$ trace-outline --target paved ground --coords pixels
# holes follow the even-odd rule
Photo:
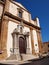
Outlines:
[[[49,57],[46,57],[41,59],[35,60],[31,60],[31,63],[21,64],[24,65],[49,65]]]
[[[45,57],[45,58],[33,60],[29,60],[30,63],[20,64],[23,65],[49,65],[49,57]],[[9,65],[7,64],[0,64],[1,65]],[[16,64],[8,64],[11,65],[18,65]]]

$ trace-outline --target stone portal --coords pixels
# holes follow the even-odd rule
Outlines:
[[[13,46],[12,49],[10,49],[11,50],[11,56],[10,56],[10,59],[12,58],[13,59],[15,57],[15,59],[17,59],[17,60],[21,60],[21,54],[27,54],[30,53],[30,48],[29,48],[29,32],[25,32],[25,33],[23,33],[23,28],[24,28],[22,24],[22,22],[18,25],[18,27],[14,29],[13,33],[12,33],[12,37],[13,37]],[[16,56],[16,57],[15,56]],[[13,57],[13,58],[12,57]]]
[[[26,42],[25,38],[21,37],[19,39],[19,52],[23,54],[23,53],[26,54]]]

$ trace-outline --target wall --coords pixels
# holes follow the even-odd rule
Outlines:
[[[9,11],[10,13],[16,16],[18,16],[18,8],[20,8],[21,9],[20,7],[10,2]],[[22,11],[23,11],[23,15],[22,16],[24,20],[29,21],[29,16],[30,16],[28,12],[22,9]],[[18,3],[18,5],[19,5],[19,4]]]
[[[37,35],[39,47],[39,51],[41,54],[43,50],[42,49],[43,45],[42,47],[42,42],[41,31],[39,30],[37,30]]]
[[[30,53],[32,53],[32,49],[31,42],[31,32],[29,27],[25,27],[25,25],[23,31],[25,32],[29,32],[29,43]]]
[[[8,25],[8,29],[7,40],[7,53],[9,58],[10,54],[10,48],[12,48],[13,38],[12,39],[12,34],[15,28],[17,28],[17,24],[11,21],[9,21]]]
[[[49,42],[44,42],[43,45],[43,53],[49,52],[49,45],[48,47],[49,43]]]
[[[29,19],[30,14],[27,12],[23,10],[23,19],[29,22],[31,21],[29,21],[30,17]]]
[[[7,41],[7,53],[9,58],[11,51],[10,53],[10,48],[12,48],[13,39],[11,33],[12,35],[13,29],[14,31],[15,27],[16,29],[18,24],[11,21],[10,20],[8,24],[8,28]],[[32,52],[31,41],[31,35],[29,33],[29,42],[30,54]],[[23,32],[30,32],[30,28],[24,26]]]
[[[36,26],[40,27],[39,18],[36,17],[35,20],[31,20],[31,23],[35,25]]]
[[[32,31],[33,37],[33,39],[34,43],[33,41],[34,47],[34,49],[35,53],[39,53],[39,47],[38,43],[37,34],[36,30],[34,30]]]
[[[9,8],[9,12],[14,15],[17,16],[18,15],[18,11],[17,8],[20,8],[14,4],[10,2],[9,6],[10,4]]]

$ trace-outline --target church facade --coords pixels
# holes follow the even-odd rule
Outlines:
[[[39,22],[39,18],[36,17],[34,20],[32,20],[30,12],[22,5],[19,3],[12,0],[0,0],[0,59],[10,59],[12,56],[15,60],[15,58],[18,59],[19,58],[20,59],[21,54],[23,57],[23,53],[25,55],[29,54],[30,55],[36,55],[40,53],[42,53],[42,41],[41,34],[41,30]]]

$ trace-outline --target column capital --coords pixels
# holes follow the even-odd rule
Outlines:
[[[15,28],[12,34],[13,37],[16,33],[17,36],[19,33],[17,30],[17,28]]]
[[[29,32],[27,32],[26,36],[29,37]]]
[[[25,32],[24,34],[27,38],[29,36],[29,32]]]

